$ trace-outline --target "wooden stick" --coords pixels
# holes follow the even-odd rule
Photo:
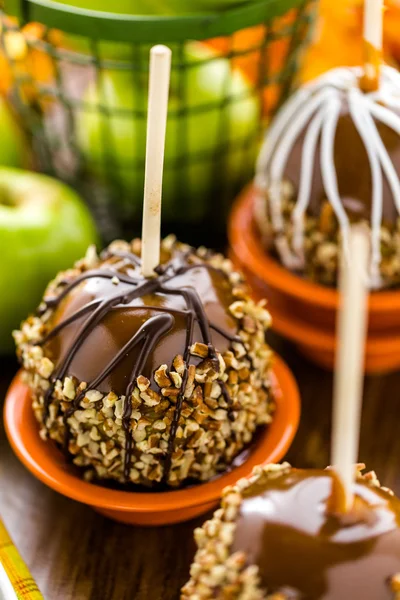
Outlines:
[[[383,0],[364,0],[364,26],[363,30],[364,46],[364,75],[361,81],[361,87],[366,92],[373,91],[379,88],[380,70],[383,54],[382,50],[383,22]]]
[[[350,261],[342,254],[339,288],[341,296],[341,304],[337,318],[337,342],[334,390],[333,421],[331,463],[339,476],[345,490],[345,503],[344,510],[351,508],[353,499],[352,489],[355,475],[355,467],[358,457],[362,395],[366,331],[367,327],[367,300],[368,296],[367,277],[369,250],[369,235],[366,229],[360,225],[351,227],[349,243]]]
[[[148,105],[146,154],[145,171],[144,198],[142,229],[142,272],[145,277],[154,277],[154,269],[160,262],[161,212],[162,184],[166,128],[167,120],[171,59],[171,50],[165,46],[157,45],[152,48],[150,52],[149,94]]]

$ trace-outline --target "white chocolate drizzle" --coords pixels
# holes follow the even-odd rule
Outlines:
[[[304,267],[304,222],[311,196],[317,149],[320,140],[320,169],[326,196],[337,219],[346,252],[348,246],[349,220],[340,195],[334,160],[334,150],[337,125],[343,104],[347,101],[350,115],[364,145],[370,166],[372,182],[371,213],[371,255],[370,274],[372,287],[380,287],[379,265],[381,261],[380,238],[383,207],[383,180],[387,180],[396,209],[400,213],[400,178],[380,136],[376,123],[380,121],[400,136],[400,117],[392,109],[400,110],[400,73],[385,64],[382,68],[379,90],[365,94],[360,90],[359,81],[363,73],[360,67],[334,69],[304,86],[289,99],[279,112],[269,128],[257,162],[255,184],[260,193],[256,208],[256,217],[262,229],[266,219],[265,195],[267,191],[268,204],[267,208],[276,246],[283,263],[288,269]],[[284,175],[288,159],[301,132],[305,132],[302,150],[298,194],[292,214],[293,236],[291,247],[284,233],[283,201]]]

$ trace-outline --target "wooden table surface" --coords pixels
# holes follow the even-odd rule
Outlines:
[[[15,457],[6,440],[3,427],[0,420],[0,514],[21,553],[47,600],[174,600],[178,598],[180,586],[185,582],[194,550],[192,535],[193,528],[203,522],[204,517],[179,525],[156,528],[131,527],[115,523],[97,514],[88,508],[65,498],[47,488],[28,473]],[[381,480],[400,495],[400,437],[399,433],[400,413],[400,373],[366,378],[360,453],[360,459],[377,472]],[[273,343],[288,362],[298,380],[302,396],[302,419],[299,431],[287,457],[293,465],[304,467],[325,467],[329,460],[329,451],[332,375],[317,368],[301,357],[290,345],[274,339]],[[8,384],[17,367],[15,361],[2,359],[0,363],[0,385],[1,403]]]

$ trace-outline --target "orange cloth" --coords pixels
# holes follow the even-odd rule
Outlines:
[[[26,565],[18,552],[2,522],[0,521],[0,561],[15,591],[18,600],[43,600],[43,597],[36,583],[32,577]]]
[[[362,65],[364,61],[364,46],[362,40],[364,0],[320,0],[319,12],[314,41],[306,53],[303,67],[301,71],[301,80],[306,81],[312,79],[332,68],[340,66],[353,66]],[[399,37],[400,23],[400,0],[385,0],[384,25],[383,37],[384,43],[384,57],[387,62],[392,63],[400,60],[400,41]]]

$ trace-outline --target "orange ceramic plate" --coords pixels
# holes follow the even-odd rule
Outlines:
[[[292,373],[280,358],[276,356],[273,371],[274,390],[277,407],[273,422],[259,437],[244,463],[212,481],[181,490],[162,492],[146,493],[114,490],[87,482],[76,475],[73,469],[53,442],[41,440],[31,406],[30,391],[17,374],[7,393],[4,410],[4,419],[7,436],[16,454],[27,468],[41,481],[59,493],[88,505],[111,518],[127,523],[147,525],[158,525],[188,520],[214,507],[218,502],[221,492],[225,486],[233,484],[240,478],[249,476],[254,466],[271,462],[277,462],[284,456],[290,445],[298,428],[300,413],[300,402],[298,389]]]

